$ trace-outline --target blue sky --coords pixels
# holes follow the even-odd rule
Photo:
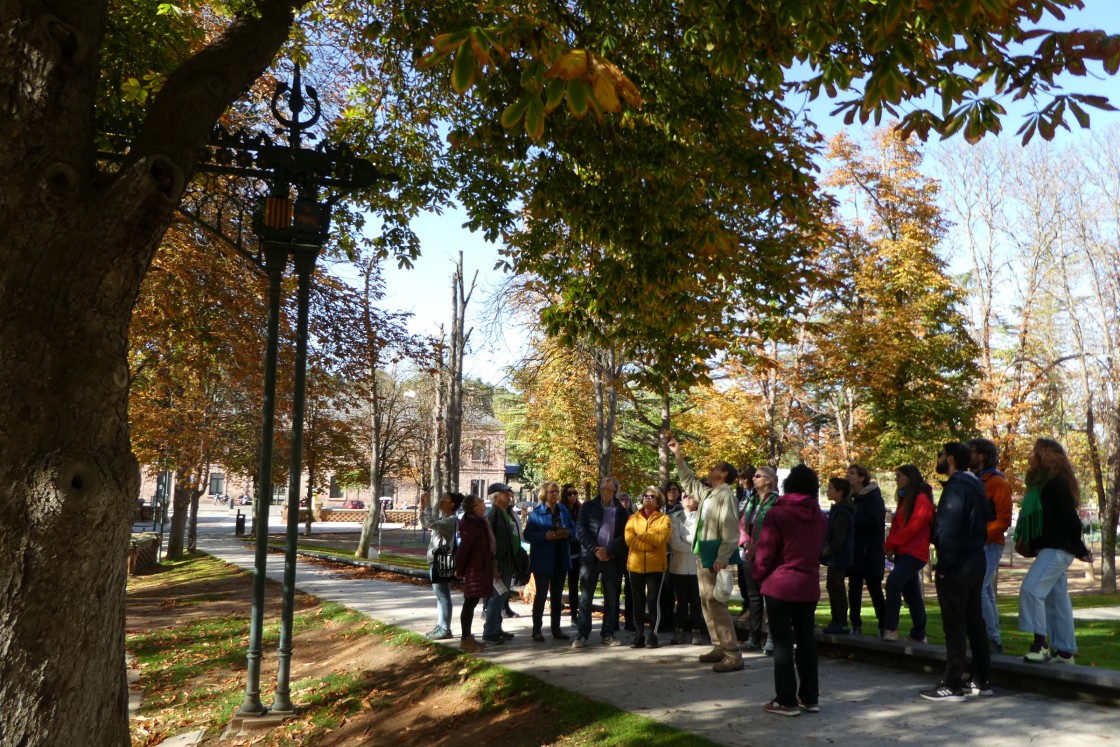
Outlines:
[[[429,214],[418,219],[413,225],[421,241],[422,253],[412,270],[399,270],[395,266],[385,269],[387,296],[383,304],[385,308],[412,312],[411,331],[420,334],[435,334],[440,324],[449,322],[451,313],[450,278],[459,250],[463,251],[467,279],[478,270],[478,285],[468,310],[468,323],[474,327],[465,364],[465,373],[493,383],[501,383],[505,375],[504,369],[518,361],[525,332],[507,327],[496,334],[489,329],[494,292],[508,276],[493,268],[499,259],[497,246],[461,226],[466,220],[462,211],[450,210],[441,215]],[[1116,0],[1085,0],[1085,10],[1069,16],[1065,23],[1047,23],[1048,28],[1098,28],[1120,34],[1120,3]],[[1100,76],[1070,79],[1069,87],[1077,92],[1107,95],[1114,105],[1120,106],[1120,79]],[[842,122],[827,115],[834,105],[828,100],[820,99],[807,107],[811,116],[827,137],[842,128]],[[1120,113],[1091,110],[1093,128],[1120,124]],[[1007,136],[1011,137],[1021,124],[1026,105],[1015,109],[1010,107],[1004,125]],[[1059,137],[1080,138],[1081,131],[1075,129],[1073,133]]]

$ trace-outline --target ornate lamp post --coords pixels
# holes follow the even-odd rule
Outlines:
[[[211,159],[200,168],[204,172],[261,178],[269,187],[254,216],[253,227],[260,240],[268,282],[269,303],[262,415],[263,428],[260,456],[257,529],[245,697],[236,715],[292,714],[297,710],[290,700],[290,667],[301,474],[310,291],[316,260],[329,235],[331,209],[339,197],[337,190],[367,188],[394,177],[380,173],[369,161],[354,156],[346,147],[322,143],[313,149],[302,147],[306,132],[320,119],[321,109],[316,89],[302,83],[299,64],[294,69],[292,84],[280,83],[271,101],[271,111],[286,133],[287,145],[279,144],[262,134],[216,127],[211,136]],[[297,329],[287,530],[277,682],[274,705],[267,709],[260,700],[260,671],[267,556],[269,502],[273,491],[272,473],[281,286],[289,256],[293,259],[297,282]],[[325,200],[320,200],[320,190],[329,187],[337,191]],[[280,102],[285,101],[289,115],[282,114]]]
[[[246,691],[237,716],[261,716],[270,712],[260,701],[260,668],[267,559],[268,515],[273,489],[272,472],[280,309],[282,278],[291,256],[297,277],[297,332],[289,502],[277,684],[272,713],[289,714],[296,710],[290,700],[289,683],[295,580],[295,552],[298,529],[310,287],[317,257],[329,235],[331,210],[343,191],[369,188],[381,181],[397,181],[394,175],[382,173],[368,160],[355,156],[347,146],[320,142],[315,148],[303,147],[303,139],[314,139],[307,132],[320,119],[321,109],[316,89],[302,83],[300,67],[296,63],[291,84],[280,83],[271,100],[271,111],[286,135],[287,144],[276,143],[269,135],[216,126],[196,168],[199,174],[241,177],[265,183],[269,189],[254,211],[253,226],[262,250],[253,255],[243,244],[243,222],[228,222],[227,206],[204,195],[192,208],[181,204],[179,212],[218,236],[265,270],[268,277],[268,313],[255,555]],[[104,160],[121,161],[126,144],[122,142],[120,151],[98,153]],[[319,195],[324,188],[332,191],[324,200]],[[288,115],[281,113],[281,101],[287,104]],[[231,226],[236,236],[225,233]]]

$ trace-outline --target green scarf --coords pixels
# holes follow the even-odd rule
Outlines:
[[[1021,540],[1029,544],[1035,540],[1042,532],[1042,516],[1041,487],[1038,483],[1028,487],[1022,503],[1013,537],[1017,542]]]

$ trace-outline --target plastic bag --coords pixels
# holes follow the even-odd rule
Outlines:
[[[734,566],[730,566],[720,571],[717,575],[714,592],[715,599],[721,603],[726,604],[730,598],[737,582]]]

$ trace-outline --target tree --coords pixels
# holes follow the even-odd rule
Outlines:
[[[265,315],[262,282],[248,270],[243,258],[181,221],[173,225],[143,284],[130,327],[130,418],[132,450],[143,465],[176,473],[167,554],[172,560],[182,555],[189,514],[196,522],[198,499],[205,490],[211,463],[228,461],[229,455],[253,444],[239,441],[244,432],[257,430],[261,392],[259,363],[261,351],[259,331]]]
[[[17,743],[127,743],[121,607],[129,517],[140,479],[127,432],[128,324],[140,287],[214,124],[266,69],[289,37],[304,0],[253,0],[199,4],[197,15],[168,12],[168,3],[62,0],[49,4],[12,0],[0,5],[0,96],[6,111],[0,125],[0,399],[14,404],[0,429],[0,478],[10,497],[0,528],[0,635],[0,719]],[[796,59],[816,66],[810,90],[841,90],[868,75],[862,93],[844,108],[867,117],[936,85],[950,108],[973,95],[982,81],[993,79],[1002,93],[1029,95],[1050,85],[1062,71],[1081,72],[1087,60],[1103,60],[1110,73],[1120,60],[1120,40],[1096,32],[1030,33],[1044,11],[1079,6],[1078,0],[993,0],[985,4],[916,2],[905,17],[906,1],[869,7],[835,0],[778,4],[753,0],[738,12],[694,2],[656,10],[644,4],[584,7],[585,16],[551,5],[552,19],[508,15],[516,56],[502,56],[506,90],[473,110],[500,133],[499,109],[520,100],[521,63],[542,63],[523,77],[529,86],[540,83],[563,45],[606,53],[626,41],[622,66],[652,71],[662,83],[644,94],[650,104],[676,87],[688,94],[708,75],[697,112],[725,111],[752,124],[724,130],[727,143],[746,133],[756,145],[742,166],[757,171],[751,207],[772,193],[775,208],[758,228],[801,217],[800,198],[812,196],[809,161],[798,155],[776,164],[794,139],[770,124],[790,120],[780,104],[785,72]],[[435,133],[432,88],[424,88],[410,64],[436,30],[468,28],[478,12],[474,4],[384,6],[338,1],[307,11],[303,39],[310,47],[318,31],[339,30],[365,46],[346,72],[371,93],[353,105],[356,133],[386,126],[402,137],[364,141],[363,154],[380,147],[382,163],[431,163],[428,139],[408,140],[405,131]],[[390,221],[374,248],[411,256],[415,242],[395,240],[417,205],[429,203],[441,185],[401,168],[400,207],[375,189],[359,202]],[[638,302],[655,286],[638,221],[628,220],[610,250],[622,252],[601,286],[608,289],[622,267],[643,268],[623,299]],[[975,134],[998,127],[1000,111],[986,97],[939,118],[923,111],[905,125]],[[716,231],[675,260],[669,249],[656,255],[684,285],[682,267],[702,264],[720,270],[747,245]],[[508,224],[510,195],[481,186],[509,157],[516,161],[527,151],[496,143],[486,168],[479,169],[466,201],[478,226],[493,204]],[[601,189],[586,199],[608,198],[613,135],[629,125],[611,115],[604,130],[574,128],[565,157],[580,163],[580,140],[597,141]],[[654,163],[676,163],[678,173],[642,198],[639,175],[606,204],[616,207],[675,196],[690,171],[688,152],[672,149]],[[611,99],[613,69],[596,63],[573,77],[572,106],[604,75],[594,106],[604,112],[619,108]],[[691,116],[643,122],[642,133],[683,134],[707,119]],[[1067,112],[1094,101],[1060,98],[1035,124],[1045,137]],[[122,133],[130,142],[122,160],[108,165],[96,156],[106,133]],[[690,58],[668,61],[642,41],[653,39],[686,46]],[[515,262],[532,270],[552,247],[534,244]],[[700,194],[721,192],[718,169],[694,181]],[[546,101],[525,103],[534,135]],[[723,99],[723,75],[751,84]],[[458,83],[473,79],[478,66],[463,54]],[[1038,40],[1030,54],[1010,54],[1009,42]],[[650,153],[628,138],[616,141],[639,160]],[[52,563],[59,547],[67,547],[73,561],[63,570]],[[552,190],[571,188],[566,169],[551,180]],[[600,228],[622,214],[612,209],[587,228]],[[715,148],[704,165],[735,161]],[[679,223],[691,233],[710,220],[704,217]],[[75,524],[102,530],[75,538]],[[600,288],[587,297],[597,302],[610,296]],[[660,229],[683,217],[673,209]]]
[[[827,183],[839,190],[851,190],[849,205],[863,217],[837,226],[837,240],[826,262],[832,265],[833,290],[829,307],[822,312],[822,324],[829,338],[818,343],[819,371],[857,391],[856,406],[865,412],[858,437],[871,452],[860,457],[877,464],[929,463],[939,444],[971,432],[979,404],[972,394],[978,373],[975,363],[977,352],[960,309],[964,295],[948,276],[946,264],[937,253],[945,228],[937,203],[937,184],[920,174],[921,155],[913,142],[903,139],[895,129],[875,133],[876,152],[869,156],[842,134],[834,138],[830,152],[839,164]]]

